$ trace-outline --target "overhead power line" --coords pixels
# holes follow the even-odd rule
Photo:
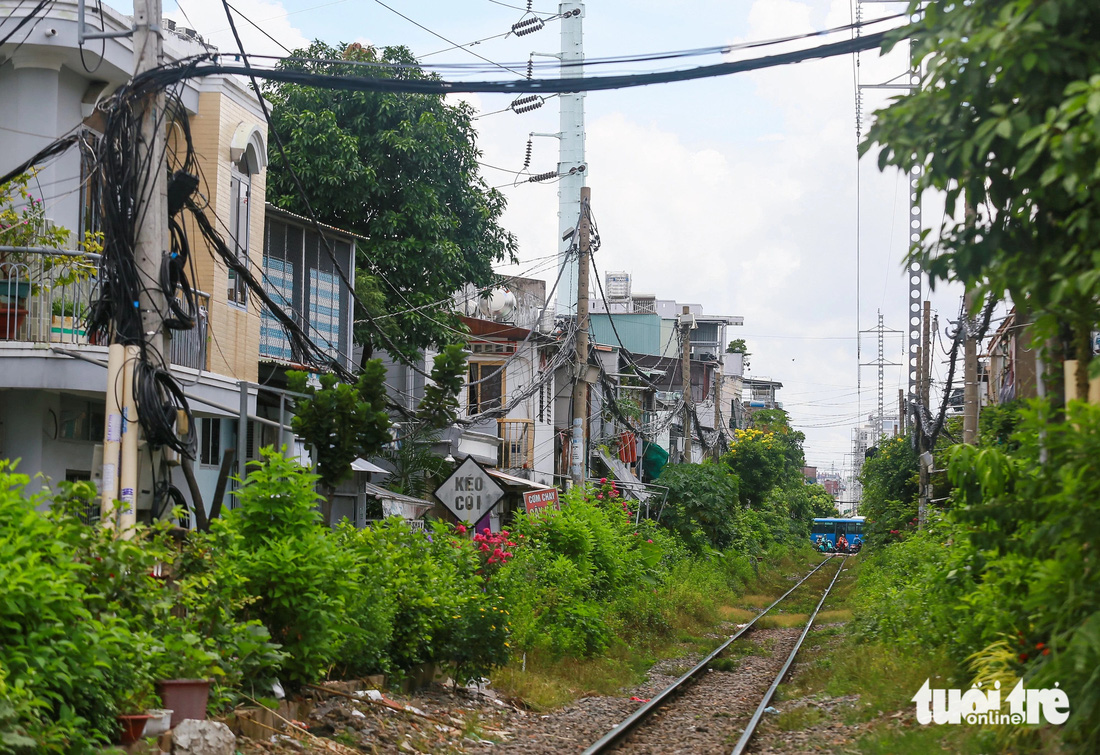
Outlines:
[[[220,74],[251,75],[265,80],[350,91],[372,91],[429,94],[472,93],[552,93],[604,91],[704,79],[758,70],[811,60],[828,58],[880,47],[891,34],[903,34],[904,30],[891,30],[805,49],[738,61],[696,67],[689,69],[636,74],[554,79],[519,79],[515,81],[451,81],[436,79],[413,80],[364,76],[332,76],[296,70],[263,69],[250,65],[230,65],[216,62],[185,68],[161,69],[142,76],[155,76],[168,83],[186,79]]]

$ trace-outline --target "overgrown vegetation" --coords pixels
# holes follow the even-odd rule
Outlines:
[[[419,533],[395,518],[371,529],[323,526],[318,476],[268,448],[236,494],[237,505],[203,532],[138,527],[131,540],[81,522],[77,515],[95,499],[95,489],[84,483],[26,498],[27,478],[0,466],[0,577],[6,588],[0,611],[5,641],[0,647],[0,752],[87,752],[113,738],[116,715],[153,706],[156,679],[209,678],[215,682],[210,706],[220,710],[279,681],[292,688],[324,679],[385,672],[398,679],[425,664],[441,664],[460,684],[494,674],[499,682],[523,690],[532,677],[514,671],[515,663],[603,671],[606,684],[632,679],[650,650],[702,632],[723,618],[731,596],[756,576],[758,559],[805,541],[805,522],[794,524],[812,497],[799,476],[797,488],[774,484],[753,508],[744,507],[729,463],[671,469],[668,480],[677,481],[668,526],[639,517],[612,481],[568,492],[561,510],[517,516],[511,528],[474,534],[440,522]],[[347,396],[374,412],[361,390]],[[313,398],[336,393],[324,386]]]
[[[958,685],[968,686],[972,679],[999,681],[1009,689],[1022,679],[1029,688],[1053,688],[1056,681],[1072,701],[1070,719],[1053,733],[1032,727],[1006,727],[998,733],[1018,748],[1042,748],[1045,736],[1057,735],[1065,746],[1091,752],[1100,746],[1100,687],[1094,670],[1100,665],[1100,595],[1096,588],[1096,543],[1100,541],[1100,488],[1095,471],[1100,452],[1100,407],[1071,401],[1064,422],[1053,422],[1050,405],[1038,401],[1020,410],[1014,420],[998,417],[995,426],[1019,425],[1007,439],[999,432],[984,433],[978,446],[959,445],[945,451],[937,464],[948,464],[953,489],[951,507],[935,515],[928,531],[905,532],[887,547],[877,548],[862,572],[857,623],[860,637],[906,649],[907,654],[945,652],[959,672]],[[886,467],[874,471],[885,489],[891,487]]]

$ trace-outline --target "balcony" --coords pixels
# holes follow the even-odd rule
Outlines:
[[[498,419],[498,437],[500,441],[498,468],[502,470],[532,470],[534,466],[534,420]]]
[[[97,274],[100,256],[88,253],[60,253],[52,250],[48,253],[20,252],[18,261],[7,260],[0,265],[0,340],[67,346],[81,344],[107,345],[103,335],[86,331],[85,320],[91,304],[99,295]],[[198,369],[206,369],[206,343],[207,339],[209,295],[196,291],[199,303],[196,327],[189,331],[174,331],[171,343],[171,359],[173,364]],[[68,258],[59,264],[58,257]]]

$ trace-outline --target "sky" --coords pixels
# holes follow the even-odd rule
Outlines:
[[[585,97],[588,179],[603,245],[595,258],[599,271],[629,271],[635,291],[702,305],[706,313],[744,316],[745,326],[731,329],[731,337],[745,338],[752,356],[750,375],[782,381],[780,396],[796,428],[805,431],[807,463],[840,471],[851,465],[851,432],[877,405],[877,368],[857,366],[877,358],[877,337],[867,334],[857,355],[857,331],[875,328],[880,310],[887,328],[905,329],[908,315],[907,283],[902,266],[907,244],[909,205],[904,176],[879,170],[873,153],[858,161],[855,104],[856,60],[848,56],[705,80],[589,94]],[[531,53],[554,53],[560,45],[557,20],[533,35],[491,38],[471,47],[439,51],[506,32],[524,16],[524,0],[418,0],[233,0],[232,5],[281,44],[293,50],[311,41],[407,46],[426,63],[523,64]],[[854,16],[853,0],[683,0],[679,2],[593,0],[585,5],[584,48],[588,58],[696,48],[778,38],[848,24]],[[554,279],[545,259],[556,251],[558,187],[517,181],[529,133],[558,131],[556,100],[530,114],[503,112],[513,97],[505,95],[466,95],[481,115],[476,121],[485,180],[509,198],[502,224],[519,239],[521,264],[501,271]],[[220,0],[165,0],[165,14],[197,30],[224,51],[235,50]],[[905,52],[882,58],[875,51],[858,56],[859,81],[879,85],[906,72]],[[942,285],[930,295],[942,331],[957,313],[961,291]],[[283,54],[281,47],[247,22],[238,22],[244,43],[252,54]],[[555,169],[557,140],[534,137],[531,173]],[[863,89],[863,132],[896,89]],[[887,414],[895,411],[903,371],[889,366],[884,377]],[[924,202],[924,226],[939,227],[944,207],[931,197]],[[900,334],[887,334],[885,360],[902,362],[904,344]],[[864,19],[902,12],[903,4],[865,4]],[[668,67],[688,67],[722,60],[716,56],[664,63]],[[504,81],[515,77],[498,68],[469,77]],[[533,9],[553,15],[558,7],[545,0],[535,0]],[[937,348],[936,375],[945,374],[943,351]],[[642,70],[635,63],[614,72]]]

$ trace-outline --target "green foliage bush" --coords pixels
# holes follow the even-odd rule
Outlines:
[[[343,608],[357,585],[351,556],[326,529],[319,526],[318,495],[315,490],[317,477],[272,449],[262,449],[263,463],[255,466],[236,495],[238,505],[213,524],[216,546],[239,577],[239,588],[249,600],[239,602],[239,618],[260,621],[288,655],[283,666],[284,679],[292,683],[315,682],[332,662],[335,648],[349,625]]]
[[[988,447],[957,445],[950,455],[949,471],[958,505],[943,521],[934,521],[932,529],[877,550],[865,564],[860,577],[858,624],[861,635],[924,651],[945,647],[954,661],[983,679],[997,678],[1010,685],[1022,678],[1030,688],[1053,687],[1056,681],[1071,699],[1070,718],[1057,732],[1067,747],[1088,753],[1100,749],[1100,686],[1095,671],[1100,665],[1100,593],[1097,589],[1097,544],[1100,540],[1100,476],[1096,475],[1100,449],[1100,407],[1076,402],[1067,405],[1064,423],[1052,421],[1053,411],[1040,401],[1020,411],[1018,431]],[[1021,727],[1014,736],[1028,736],[1028,728]]]

